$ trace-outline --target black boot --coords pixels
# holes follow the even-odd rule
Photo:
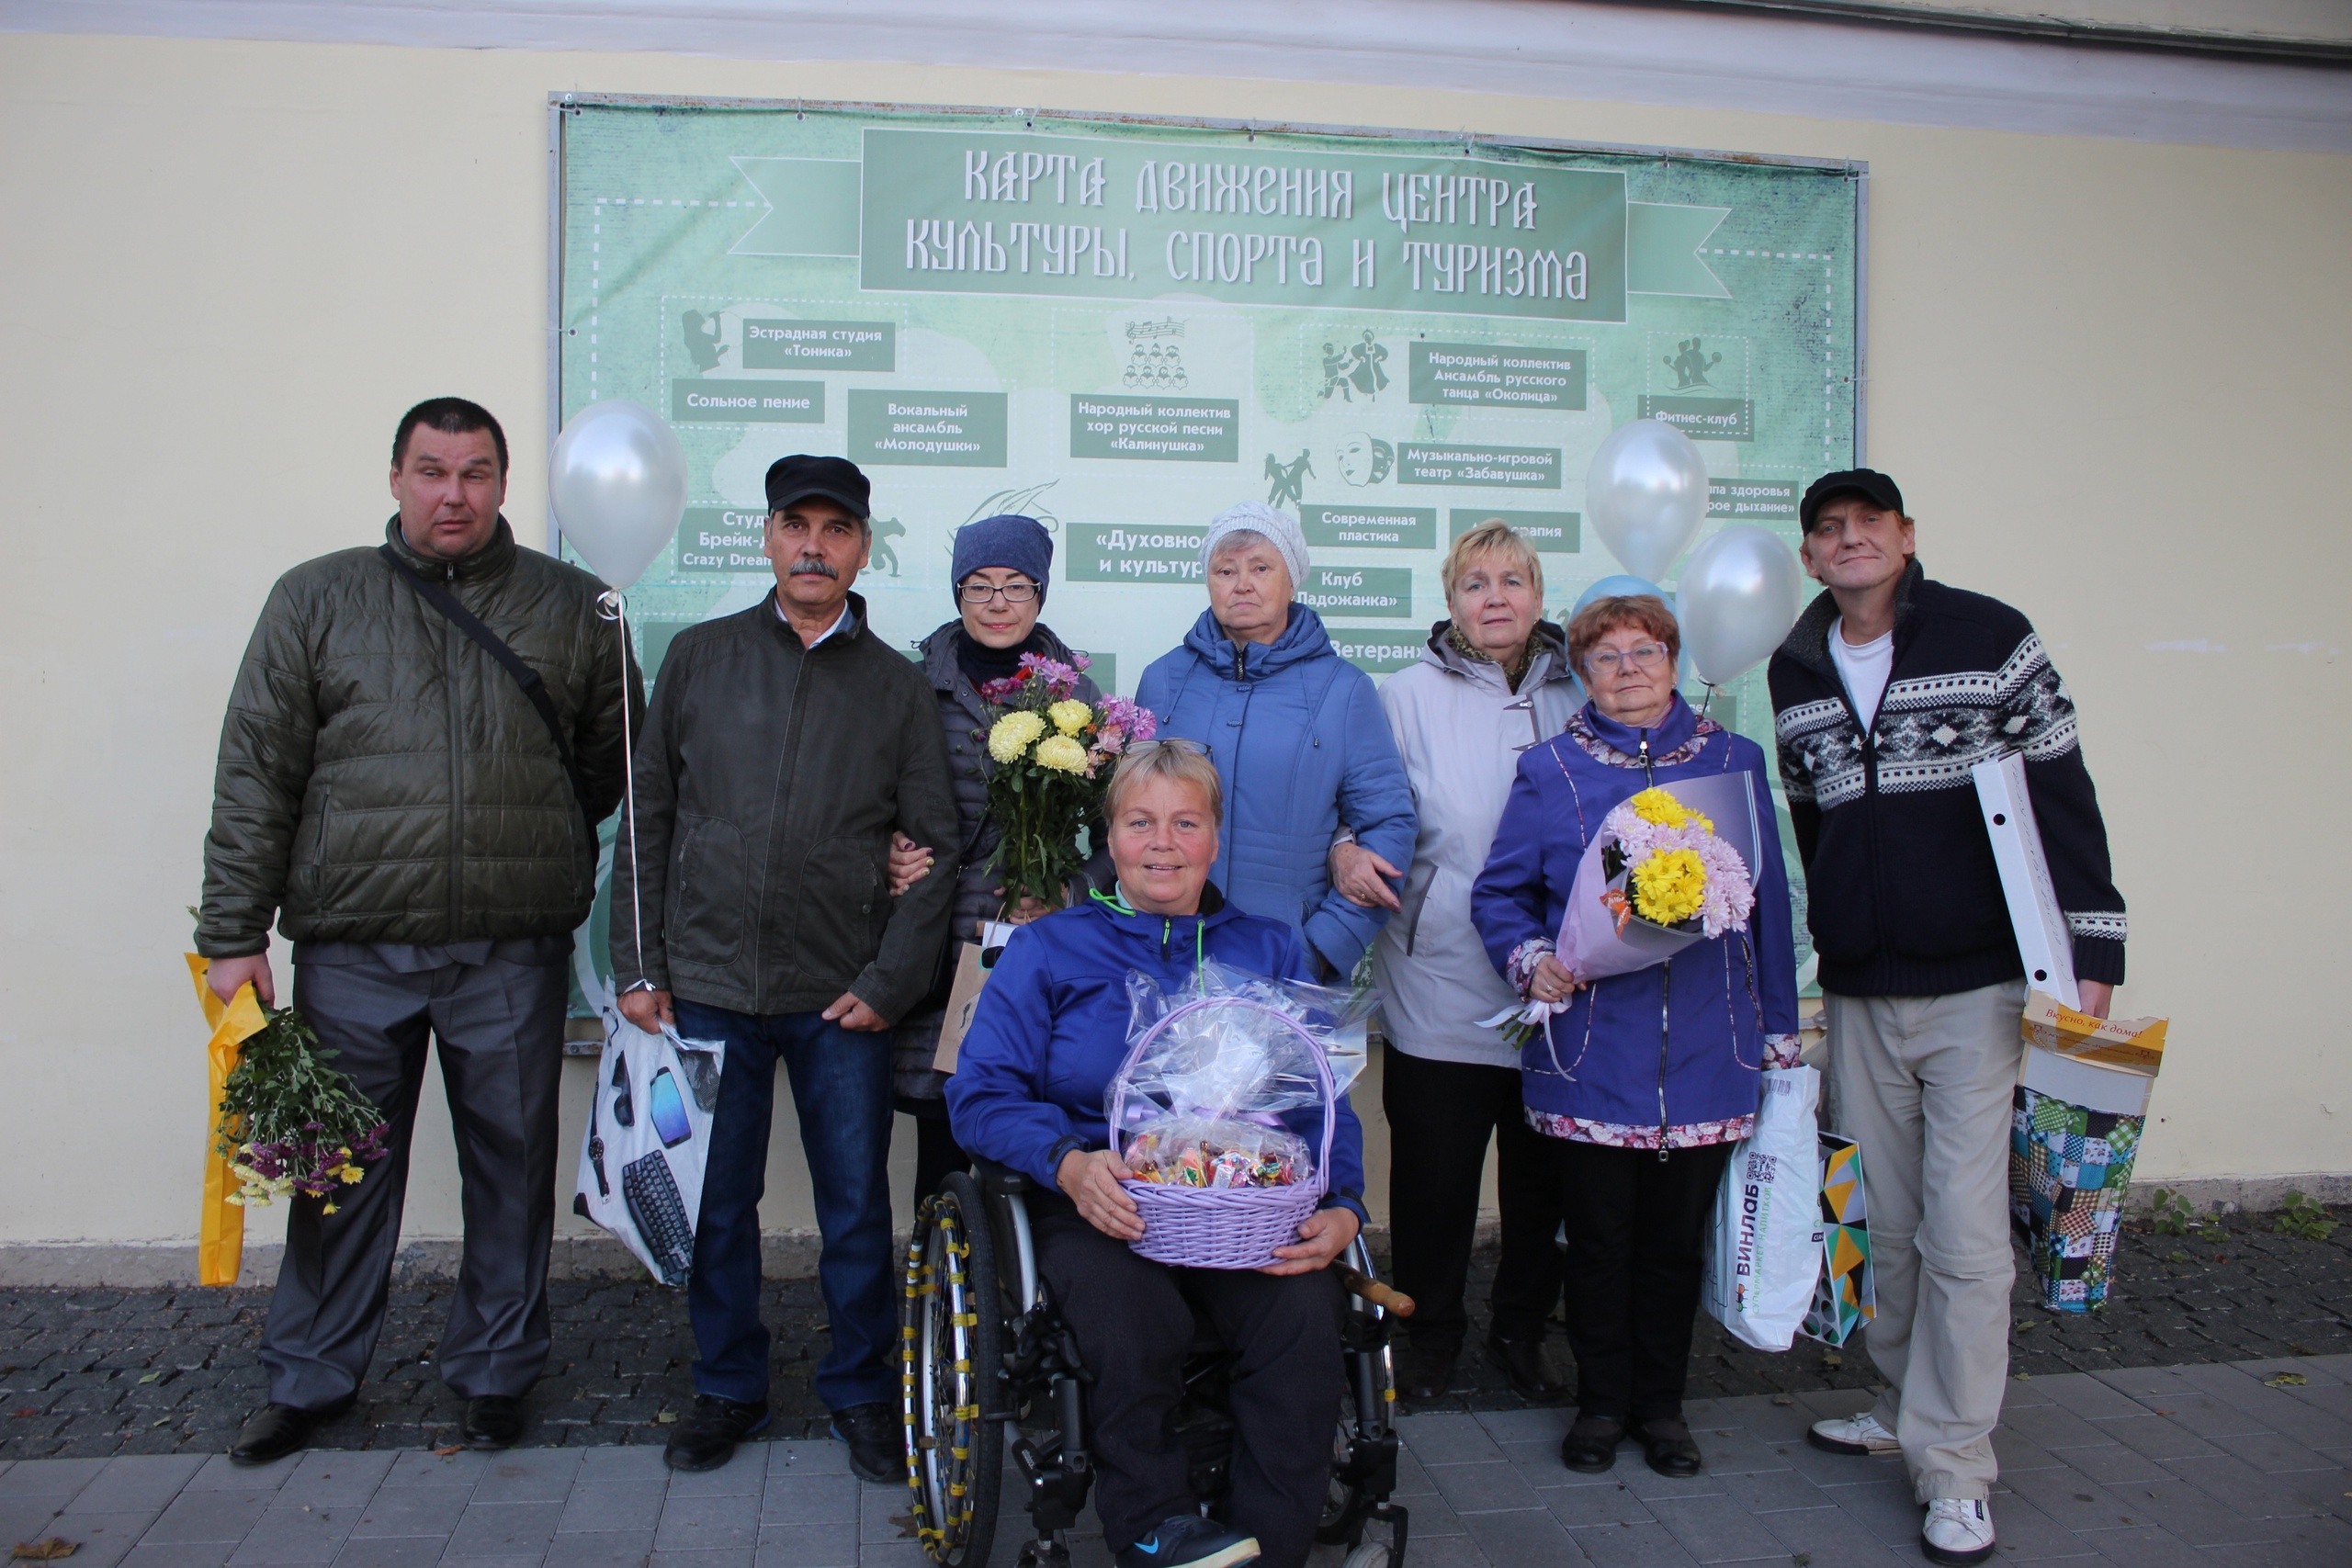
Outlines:
[[[1612,1418],[1579,1416],[1563,1439],[1561,1456],[1565,1467],[1581,1473],[1602,1474],[1613,1467],[1616,1450],[1625,1432],[1624,1424]]]
[[[523,1402],[519,1396],[486,1395],[469,1400],[460,1427],[460,1438],[465,1447],[477,1450],[502,1450],[512,1447],[520,1438],[524,1427]]]
[[[862,1479],[874,1483],[904,1485],[907,1476],[904,1416],[899,1405],[879,1401],[842,1408],[832,1413],[831,1435],[847,1444],[852,1469]]]
[[[724,1466],[732,1457],[739,1443],[768,1427],[770,1413],[767,1402],[740,1403],[707,1394],[696,1396],[693,1415],[679,1426],[668,1440],[663,1459],[670,1469],[691,1472],[707,1472]]]
[[[1669,1478],[1687,1479],[1698,1476],[1702,1470],[1702,1457],[1686,1422],[1679,1417],[1662,1417],[1634,1422],[1628,1433],[1644,1447],[1645,1461],[1655,1472]]]
[[[1451,1374],[1460,1348],[1457,1344],[1425,1343],[1407,1337],[1394,1350],[1396,1388],[1399,1398],[1413,1403],[1428,1403],[1444,1398],[1450,1391]]]
[[[1508,1338],[1498,1333],[1490,1333],[1484,1343],[1487,1361],[1504,1373],[1516,1393],[1532,1401],[1547,1402],[1558,1399],[1566,1391],[1545,1360],[1540,1337],[1522,1339]]]

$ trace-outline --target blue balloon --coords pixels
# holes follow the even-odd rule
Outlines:
[[[1675,607],[1674,598],[1659,587],[1645,579],[1628,574],[1616,574],[1600,580],[1589,586],[1574,604],[1566,618],[1571,619],[1598,598],[1648,595],[1664,601],[1671,614]]]

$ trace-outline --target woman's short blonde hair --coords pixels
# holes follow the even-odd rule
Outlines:
[[[1497,555],[1528,575],[1540,598],[1543,587],[1543,571],[1536,552],[1524,536],[1499,519],[1490,519],[1464,532],[1454,540],[1442,562],[1442,580],[1449,601],[1459,580],[1478,561],[1489,555]]]
[[[1127,794],[1151,782],[1162,780],[1192,784],[1204,794],[1212,820],[1222,829],[1222,785],[1216,765],[1200,743],[1176,738],[1166,740],[1140,742],[1122,755],[1105,792],[1104,815],[1106,821],[1116,817]]]

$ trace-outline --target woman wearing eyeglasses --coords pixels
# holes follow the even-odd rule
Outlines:
[[[1620,1440],[1631,1437],[1657,1472],[1687,1478],[1702,1465],[1681,1411],[1710,1207],[1733,1144],[1749,1132],[1758,1105],[1760,1068],[1796,1065],[1796,994],[1791,911],[1762,749],[1695,713],[1676,691],[1679,627],[1662,600],[1645,595],[1598,599],[1568,625],[1567,653],[1591,696],[1561,736],[1522,753],[1489,857],[1472,891],[1472,917],[1493,965],[1523,998],[1567,1005],[1521,1051],[1522,1094],[1530,1124],[1558,1142],[1566,1232],[1567,1329],[1579,1379],[1578,1415],[1562,1444],[1563,1463],[1589,1474],[1610,1470]],[[1748,931],[1690,944],[1665,964],[1584,985],[1553,953],[1569,892],[1589,838],[1612,808],[1649,784],[1723,773],[1746,773],[1763,830]]]
[[[899,1110],[913,1117],[918,1140],[914,1200],[918,1204],[949,1171],[967,1170],[970,1163],[952,1134],[943,1095],[946,1077],[932,1067],[961,944],[978,941],[981,922],[999,919],[1023,924],[1047,911],[1032,898],[1008,909],[991,862],[999,840],[999,829],[986,816],[988,777],[992,766],[984,739],[992,716],[978,689],[991,681],[1015,676],[1024,653],[1069,661],[1071,649],[1038,621],[1050,577],[1053,540],[1036,519],[1006,513],[967,525],[955,535],[952,574],[959,617],[938,627],[919,645],[944,729],[959,818],[961,859],[950,937],[932,994],[895,1029],[894,1092]],[[893,882],[909,884],[925,873],[933,849],[899,838],[893,843]],[[1096,684],[1081,674],[1076,696],[1091,704],[1102,700]]]

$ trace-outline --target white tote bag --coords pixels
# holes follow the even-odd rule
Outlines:
[[[724,1054],[721,1043],[684,1040],[671,1030],[650,1035],[608,1009],[605,1013],[607,1035],[599,1064],[580,1165],[574,1210],[619,1237],[662,1283],[682,1288],[689,1278],[710,1132],[717,1103]]]
[[[1821,1176],[1816,1121],[1820,1075],[1810,1066],[1762,1071],[1758,1118],[1750,1136],[1734,1147],[1718,1193],[1702,1279],[1705,1308],[1736,1338],[1759,1349],[1787,1351],[1812,1305],[1822,1260]]]

